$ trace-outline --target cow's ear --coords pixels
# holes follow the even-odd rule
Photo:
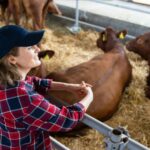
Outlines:
[[[117,33],[117,37],[120,39],[124,39],[127,33],[127,30],[122,30],[124,31],[121,31]]]
[[[54,56],[55,52],[53,50],[49,50],[48,49],[47,54],[49,58],[49,59]]]
[[[105,32],[104,31],[100,33],[100,37],[102,41],[102,42],[106,42],[107,41],[107,37]]]
[[[52,57],[54,57],[52,56],[56,53],[52,50],[42,50],[44,51],[40,51],[38,54],[39,59],[43,58],[44,59],[50,59]]]
[[[43,59],[45,60],[49,60],[52,56],[53,58],[53,55],[56,53],[54,51],[50,50],[49,49]]]

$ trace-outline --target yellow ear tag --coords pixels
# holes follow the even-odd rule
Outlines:
[[[49,56],[47,54],[44,58],[44,60],[49,60]]]
[[[106,35],[104,33],[102,36],[102,41],[105,42],[106,40]]]
[[[119,39],[124,39],[125,37],[123,33],[121,32],[119,35]]]

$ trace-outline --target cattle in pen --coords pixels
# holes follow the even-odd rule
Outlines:
[[[61,12],[58,7],[55,3],[54,0],[12,0],[7,0],[7,4],[5,1],[5,3],[0,1],[2,13],[2,16],[6,18],[5,19],[6,24],[9,24],[10,22],[10,18],[12,17],[15,24],[20,25],[21,21],[21,17],[22,17],[24,13],[25,18],[26,17],[25,21],[27,26],[29,20],[32,20],[32,25],[34,30],[42,29],[44,26],[45,18],[48,12],[53,13],[51,14],[61,15]]]
[[[45,16],[46,18],[47,12],[49,12],[57,15],[61,15],[61,12],[55,3],[54,0],[21,0],[23,1],[23,5],[25,10],[25,12],[27,19],[25,20],[31,19],[33,23],[33,28],[36,30],[44,28],[45,20]]]
[[[134,39],[130,41],[126,44],[126,48],[130,51],[132,51],[138,54],[144,59],[148,61],[149,67],[150,65],[150,32],[146,32],[148,33],[145,33],[141,35],[140,35]],[[145,93],[148,98],[150,98],[150,71],[149,74],[147,78],[147,85],[145,89]]]
[[[147,60],[150,59],[150,32],[146,32],[148,33],[145,33],[136,37],[136,38],[130,41],[126,44],[126,48],[130,51],[132,51],[138,54],[143,58]]]
[[[58,81],[70,83],[81,83],[81,81],[84,81],[92,85],[93,87],[94,96],[94,100],[87,111],[88,114],[94,117],[103,121],[104,121],[111,117],[117,109],[122,96],[123,92],[125,88],[129,83],[131,79],[132,69],[127,57],[125,51],[124,45],[120,42],[119,37],[119,35],[123,35],[125,34],[124,30],[123,32],[117,32],[115,31],[111,28],[107,28],[106,30],[100,33],[100,36],[97,41],[97,45],[100,49],[101,47],[105,53],[103,55],[99,54],[99,55],[86,62],[80,64],[76,66],[70,68],[63,72],[58,72],[60,73],[55,72],[51,73],[46,77],[50,78],[56,81]],[[62,91],[58,92],[51,91],[47,94],[46,98],[52,95],[55,97],[64,101],[67,103],[72,104],[79,101],[79,97],[77,97],[73,94],[66,91]]]

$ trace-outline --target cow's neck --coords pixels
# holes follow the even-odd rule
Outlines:
[[[107,44],[110,46],[106,47],[110,52],[115,52],[124,53],[125,51],[123,44],[119,41],[117,40],[112,41],[110,44]]]

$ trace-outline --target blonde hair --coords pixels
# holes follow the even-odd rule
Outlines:
[[[0,59],[0,85],[5,86],[10,85],[14,85],[15,81],[19,80],[21,79],[21,75],[18,73],[17,66],[13,64],[11,64],[8,60],[8,56],[13,55],[13,56],[17,56],[18,54],[18,48],[13,48],[8,54]]]

